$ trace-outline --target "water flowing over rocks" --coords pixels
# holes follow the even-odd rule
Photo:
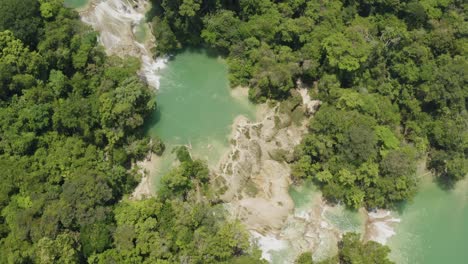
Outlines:
[[[295,208],[295,204],[289,194],[291,168],[287,161],[292,161],[294,148],[300,143],[303,136],[307,130],[307,117],[299,124],[293,124],[290,114],[280,111],[279,104],[273,107],[262,106],[259,115],[262,119],[258,122],[252,122],[244,117],[238,117],[234,123],[231,139],[232,146],[230,152],[221,160],[217,182],[221,182],[223,191],[222,197],[233,217],[241,220],[251,232],[252,236],[263,251],[263,257],[270,261],[280,252],[283,263],[291,263],[299,253],[312,250],[316,259],[322,259],[334,253],[335,246],[341,235],[341,231],[327,220],[326,213],[331,207],[326,205],[319,194],[304,208]],[[303,99],[301,105],[302,111],[312,114],[321,102],[310,100],[307,89],[301,89],[299,93]]]
[[[99,33],[99,41],[104,47],[108,55],[117,55],[122,57],[131,56],[140,58],[142,65],[139,74],[152,88],[159,88],[159,82],[160,78],[158,72],[165,66],[167,59],[165,58],[154,59],[150,49],[154,46],[156,42],[152,34],[147,34],[146,39],[141,43],[136,40],[135,34],[139,25],[145,22],[145,14],[150,7],[150,3],[145,0],[92,0],[86,8],[80,11],[81,20],[91,26]],[[149,24],[142,24],[148,28]]]
[[[394,235],[395,235],[394,227],[395,223],[399,223],[401,220],[392,216],[390,211],[384,210],[377,210],[374,212],[369,212],[366,226],[365,240],[372,240],[380,243],[385,245],[388,239]]]
[[[290,113],[280,110],[280,104],[271,107],[261,106],[258,114],[260,122],[253,122],[241,116],[235,120],[231,137],[231,149],[221,161],[215,181],[223,192],[221,196],[233,218],[240,219],[251,233],[253,239],[263,251],[263,258],[273,263],[292,263],[299,254],[308,251],[313,252],[314,260],[322,260],[337,253],[337,243],[345,232],[362,232],[366,240],[384,242],[394,234],[392,224],[398,220],[391,217],[390,212],[381,210],[377,213],[368,213],[364,208],[355,213],[346,211],[344,206],[328,204],[317,189],[310,193],[310,201],[301,206],[295,205],[290,195],[291,171],[289,162],[293,157],[293,151],[307,131],[308,118],[304,118],[299,124],[293,122]],[[299,88],[296,93],[301,96],[300,108],[306,116],[316,113],[321,101],[311,100],[308,88]]]

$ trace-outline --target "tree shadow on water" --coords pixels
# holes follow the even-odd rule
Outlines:
[[[149,135],[151,135],[151,131],[154,127],[154,126],[158,124],[161,119],[161,111],[160,106],[157,106],[156,110],[152,112],[146,120],[143,126],[143,130],[144,134]]]
[[[180,49],[176,50],[172,52],[170,57],[176,57],[176,56],[185,52],[188,52],[197,54],[201,54],[211,58],[225,57],[225,54],[223,54],[217,50],[216,49],[201,45],[202,46],[190,46]]]
[[[454,189],[458,181],[454,179],[449,177],[440,176],[434,178],[434,182],[438,185],[438,187],[445,191],[450,191]]]

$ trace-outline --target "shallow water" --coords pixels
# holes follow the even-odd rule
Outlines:
[[[80,8],[86,6],[86,4],[91,0],[64,0],[64,4],[66,7],[73,8]]]
[[[231,126],[236,116],[244,115],[253,119],[255,112],[255,107],[244,97],[240,98],[232,95],[227,76],[227,66],[223,60],[215,56],[211,56],[204,50],[183,51],[169,60],[164,68],[158,73],[161,77],[159,89],[157,95],[158,108],[148,125],[148,135],[153,136],[158,136],[166,143],[167,149],[161,162],[158,174],[164,174],[170,166],[174,157],[170,153],[173,146],[186,145],[191,147],[193,156],[206,160],[211,167],[215,166],[229,146],[228,137],[231,131]]]
[[[454,191],[445,191],[438,187],[435,183],[428,181],[422,183],[421,189],[413,201],[407,204],[400,215],[401,223],[395,226],[396,235],[389,240],[389,245],[392,250],[391,256],[397,263],[408,264],[418,263],[431,264],[447,263],[454,264],[463,264],[468,263],[468,181],[466,180],[457,185]]]
[[[137,25],[137,26],[134,33],[136,41],[140,42],[138,43],[143,43],[147,40],[149,31],[149,29],[148,25],[144,19]]]
[[[264,243],[261,248],[264,250],[270,249],[267,254],[272,264],[286,264],[293,263],[295,258],[302,253],[308,251],[312,251],[314,259],[318,261],[323,260],[336,254],[338,249],[337,245],[340,235],[347,232],[363,232],[365,220],[363,214],[354,211],[346,210],[344,206],[338,205],[334,206],[325,204],[321,197],[321,192],[311,183],[306,183],[301,186],[291,186],[289,192],[295,206],[295,209],[292,215],[288,217],[278,237],[281,243],[280,246],[275,246],[279,242],[273,243]]]
[[[419,191],[414,200],[401,207],[399,212],[395,212],[391,214],[402,222],[392,224],[395,235],[388,240],[388,245],[391,249],[391,259],[399,264],[437,264],[441,263],[460,264],[468,263],[468,180],[459,183],[454,190],[444,191],[427,177],[422,183]],[[323,213],[324,220],[335,229],[341,232],[363,232],[364,223],[365,219],[359,213],[346,210],[342,207],[328,207]],[[291,187],[290,194],[296,205],[296,213],[314,207],[315,197],[320,196],[320,191],[310,183],[300,187]],[[330,237],[329,241],[323,240],[327,246],[321,249],[324,253],[333,253]],[[282,260],[284,255],[279,254],[273,256],[273,260]]]
[[[341,205],[334,206],[321,206],[325,209],[322,214],[323,218],[338,231],[343,232],[363,232],[364,228],[363,223],[365,220],[361,214],[357,211],[353,211],[346,209]],[[301,187],[291,186],[289,193],[294,202],[295,206],[296,212],[300,212],[311,208],[314,206],[320,206],[316,204],[320,199],[321,193],[316,186],[311,183],[306,183]]]

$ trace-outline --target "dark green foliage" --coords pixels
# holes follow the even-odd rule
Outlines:
[[[369,241],[365,243],[362,242],[359,234],[353,233],[347,233],[343,235],[342,240],[338,244],[338,255],[320,262],[312,262],[312,254],[308,252],[301,254],[295,261],[296,264],[311,264],[315,263],[326,264],[390,264],[395,263],[389,260],[388,255],[391,251],[388,247],[373,241]]]
[[[313,260],[312,259],[312,254],[309,252],[307,252],[302,254],[295,260],[295,264],[314,264]]]
[[[192,162],[192,159],[187,147],[185,146],[180,146],[173,149],[172,152],[175,153],[177,158],[181,163],[186,162]]]
[[[378,243],[373,241],[369,241],[363,244],[360,239],[360,235],[355,233],[348,233],[343,236],[342,240],[339,244],[339,254],[338,254],[340,263],[347,264],[355,264],[359,263],[366,264],[390,264],[395,263],[388,259],[388,255],[390,252],[389,248]]]
[[[325,105],[320,110],[312,120],[310,124],[311,134],[306,136],[299,148],[298,160],[293,167],[293,176],[297,179],[309,178],[313,180],[322,188],[324,196],[335,202],[344,202],[348,207],[357,208],[362,206],[373,207],[387,207],[404,200],[411,198],[415,191],[417,182],[415,175],[416,155],[414,148],[399,140],[396,126],[391,130],[386,126],[378,125],[384,121],[355,110],[349,110],[350,106],[344,106],[348,111]],[[352,102],[356,104],[357,97]]]
[[[37,44],[39,35],[41,30],[42,22],[40,17],[39,2],[36,0],[24,0],[20,1],[12,0],[2,0],[0,3],[0,32],[3,31],[8,30],[12,31],[17,38],[27,45],[34,47]]]
[[[161,178],[161,186],[158,194],[164,199],[177,197],[187,199],[188,192],[195,188],[198,193],[201,189],[206,189],[209,178],[209,171],[207,165],[199,160],[192,160],[186,148],[182,147],[177,150],[177,155],[183,153],[185,159],[180,160],[181,164],[180,166],[172,170],[166,175]]]
[[[115,247],[93,256],[89,259],[90,263],[178,263],[183,259],[189,263],[262,263],[258,257],[246,255],[250,249],[248,240],[249,236],[239,223],[226,220],[221,217],[223,213],[220,208],[213,207],[204,202],[183,202],[177,199],[162,202],[155,199],[150,199],[138,202],[123,201],[115,208],[115,217],[117,225],[113,237]],[[242,262],[247,259],[251,262]]]
[[[314,95],[329,106],[320,111],[330,111],[322,124],[318,121],[311,125],[312,133],[324,134],[307,137],[305,143],[318,152],[312,159],[299,157],[296,173],[312,175],[322,170],[316,166],[355,169],[367,161],[386,167],[384,174],[392,174],[395,180],[406,170],[403,183],[392,183],[387,179],[385,185],[413,186],[412,180],[407,180],[414,168],[414,163],[390,170],[389,164],[409,155],[395,152],[381,162],[389,151],[402,147],[416,149],[420,157],[429,150],[430,166],[442,182],[453,183],[467,175],[467,157],[466,130],[467,75],[465,15],[461,1],[356,1],[258,1],[219,1],[199,0],[181,1],[153,0],[158,16],[174,34],[177,42],[171,33],[169,39],[184,46],[202,43],[226,55],[229,66],[231,86],[250,86],[250,99],[260,102],[270,99],[285,99],[298,78],[316,88]],[[339,128],[347,119],[357,123]],[[321,132],[316,129],[316,125],[325,125]],[[333,190],[344,187],[339,184],[333,186]],[[341,112],[331,111],[332,106]],[[170,50],[164,46],[163,52]],[[415,157],[411,154],[411,162]]]
[[[236,16],[234,12],[226,10],[218,12],[205,18],[205,22],[206,26],[202,33],[202,36],[206,42],[212,46],[225,52],[228,52],[230,47],[234,44],[240,41],[238,33],[239,27],[241,22]]]
[[[81,24],[75,12],[62,8],[62,2],[53,0],[29,1],[0,1],[0,179],[0,263],[77,263],[112,246],[113,220],[113,205],[135,187],[137,177],[130,171],[129,160],[138,158],[149,151],[148,140],[141,136],[141,127],[145,118],[155,107],[152,91],[136,77],[139,63],[136,59],[107,58],[97,44],[97,35]]]
[[[164,142],[158,137],[154,138],[153,137],[151,144],[151,151],[157,155],[160,156],[164,153],[166,147],[165,146]]]
[[[180,45],[177,40],[175,35],[171,29],[167,21],[166,20],[162,20],[158,17],[154,17],[152,23],[153,34],[157,40],[158,38],[157,46],[157,50],[156,55],[165,54],[174,50],[180,47]]]
[[[95,223],[93,224],[84,226],[80,231],[80,239],[83,246],[82,250],[85,256],[89,256],[95,253],[99,253],[111,246],[111,233],[109,229],[109,226],[104,223]]]

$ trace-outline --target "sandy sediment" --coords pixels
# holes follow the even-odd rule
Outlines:
[[[130,197],[132,199],[139,200],[150,197],[155,195],[154,188],[152,181],[152,176],[156,173],[158,161],[159,161],[160,157],[151,152],[145,160],[137,162],[134,166],[138,167],[137,168],[139,173],[142,177],[140,182],[133,192]]]

